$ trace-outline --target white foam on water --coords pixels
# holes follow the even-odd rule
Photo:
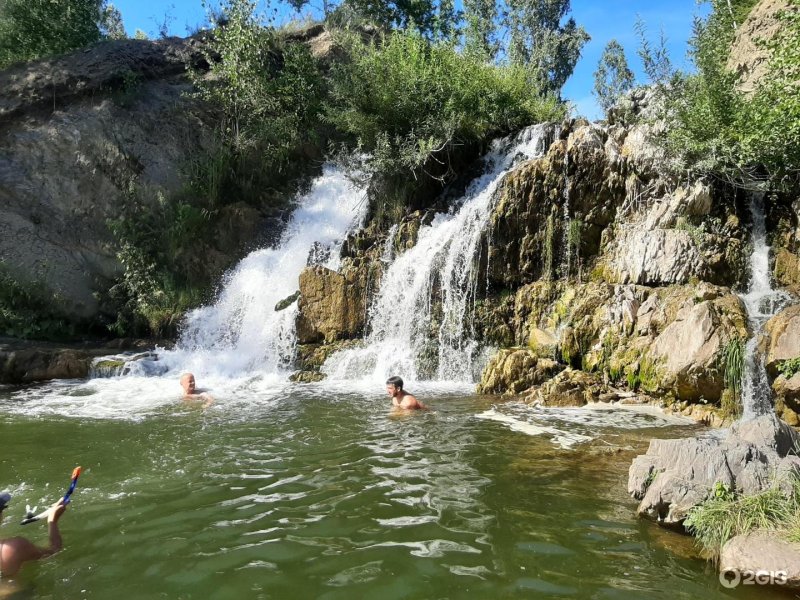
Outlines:
[[[367,209],[366,188],[356,186],[338,168],[326,165],[322,175],[313,182],[310,191],[301,198],[293,215],[277,246],[254,251],[240,262],[224,279],[222,289],[215,304],[192,311],[188,316],[175,351],[163,352],[161,358],[172,371],[188,370],[208,376],[212,374],[233,377],[255,373],[288,374],[296,345],[295,326],[297,302],[280,311],[275,310],[276,305],[298,291],[298,277],[312,255],[314,262],[334,270],[338,268],[341,244],[350,230],[361,225]]]
[[[493,408],[477,415],[476,418],[499,422],[508,425],[511,430],[526,434],[532,436],[540,436],[545,435],[552,436],[552,441],[561,448],[568,449],[573,447],[579,443],[589,441],[592,437],[560,430],[550,426],[540,425],[519,418],[511,415],[503,414]]]
[[[666,414],[656,407],[644,405],[596,404],[578,408],[542,408],[518,402],[513,402],[495,406],[474,417],[506,424],[510,429],[527,435],[548,437],[556,445],[564,449],[574,448],[578,444],[599,438],[604,430],[614,429],[623,430],[658,427],[695,426],[696,422],[687,417]]]

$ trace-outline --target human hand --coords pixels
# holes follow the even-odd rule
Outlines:
[[[49,508],[47,519],[48,523],[56,523],[64,513],[66,509],[63,498]]]

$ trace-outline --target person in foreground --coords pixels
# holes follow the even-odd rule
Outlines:
[[[386,382],[386,389],[387,393],[392,399],[392,404],[394,408],[405,410],[428,410],[428,407],[418,401],[416,397],[403,389],[403,380],[397,376],[392,376]]]
[[[191,373],[184,373],[180,379],[180,384],[184,391],[183,400],[187,402],[194,401],[203,401],[203,408],[210,406],[213,402],[213,398],[203,390],[197,389],[194,375]]]
[[[47,517],[49,540],[49,546],[45,548],[36,546],[25,538],[19,537],[0,539],[0,579],[15,577],[23,563],[48,557],[60,551],[63,545],[61,536],[58,526],[58,521],[67,508],[62,498],[50,508]],[[0,496],[0,519],[3,512],[11,498],[9,494],[5,493]]]

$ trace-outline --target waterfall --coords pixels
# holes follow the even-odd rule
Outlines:
[[[764,192],[752,194],[750,208],[753,225],[752,238],[753,249],[750,259],[750,283],[747,293],[740,295],[746,307],[750,326],[753,333],[745,348],[745,360],[742,387],[743,420],[772,412],[771,393],[763,358],[758,348],[763,325],[792,299],[784,292],[774,290],[771,285],[769,261],[770,248],[767,243],[765,219]]]
[[[569,279],[571,272],[571,234],[570,229],[571,225],[570,200],[570,196],[569,189],[570,183],[568,171],[569,169],[569,154],[567,150],[564,157],[564,189],[563,196],[564,200],[563,213],[563,236],[564,257],[562,265],[562,275],[565,280]]]
[[[162,353],[160,358],[172,368],[229,376],[257,371],[274,374],[283,372],[290,367],[296,343],[295,322],[297,311],[296,299],[280,311],[275,306],[297,292],[299,274],[310,260],[335,270],[338,266],[340,247],[349,230],[361,225],[367,208],[365,189],[356,188],[337,168],[326,166],[322,175],[313,182],[310,191],[301,197],[289,223],[276,247],[257,250],[249,254],[224,278],[216,303],[192,311],[188,316],[175,350]]]
[[[504,175],[519,161],[543,155],[558,131],[554,125],[541,124],[529,128],[514,136],[493,142],[490,152],[484,157],[485,173],[470,184],[465,194],[449,212],[437,215],[429,225],[421,227],[416,245],[395,258],[386,271],[369,313],[369,331],[365,347],[345,350],[331,356],[322,369],[333,379],[379,379],[396,373],[410,380],[431,379],[450,381],[472,381],[475,377],[475,360],[479,350],[468,314],[473,309],[480,281],[478,254],[485,243],[485,234],[496,190]]]

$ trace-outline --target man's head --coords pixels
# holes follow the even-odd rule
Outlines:
[[[184,373],[180,379],[180,383],[184,391],[184,395],[191,395],[195,393],[196,387],[194,375],[191,373]]]
[[[394,397],[402,393],[403,387],[403,380],[398,376],[393,376],[386,380],[386,387],[387,393],[390,397]]]
[[[11,495],[9,493],[5,492],[4,493],[0,493],[0,514],[6,508],[11,499]]]

